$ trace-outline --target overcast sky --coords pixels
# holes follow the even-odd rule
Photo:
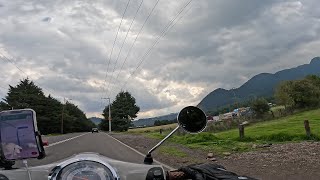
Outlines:
[[[19,0],[0,0],[0,99],[5,95],[9,84],[16,85],[20,79],[28,77],[33,80],[48,93],[62,101],[63,97],[68,98],[86,112],[87,116],[99,116],[106,102],[100,98],[110,95],[112,100],[121,89],[129,91],[136,99],[137,105],[141,107],[138,118],[156,116],[179,111],[183,106],[196,105],[209,93],[217,88],[228,88],[238,87],[258,73],[267,72],[273,73],[279,70],[307,63],[320,52],[320,6],[317,0],[294,1],[228,0],[194,0],[177,16],[190,0],[159,0],[144,0],[127,36],[128,30],[142,0],[130,0],[113,49],[114,42],[122,16],[128,2],[127,0]],[[175,16],[174,25],[151,51],[146,57],[145,55]],[[3,55],[13,60],[15,66],[4,59]],[[155,8],[149,19],[145,21],[155,4]],[[134,42],[141,28],[143,28],[135,43]],[[125,42],[120,54],[120,50],[125,39]]]

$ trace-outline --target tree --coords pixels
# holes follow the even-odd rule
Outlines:
[[[277,99],[278,103],[287,106],[285,107],[298,108],[303,108],[316,107],[320,105],[320,79],[318,76],[312,75],[311,76],[307,76],[306,78],[300,80],[288,81],[281,83],[277,88],[275,94],[275,98]]]
[[[37,121],[39,130],[42,134],[59,133],[61,132],[61,118],[63,106],[61,102],[54,98],[50,94],[47,98],[44,94],[41,88],[37,86],[33,82],[28,79],[24,79],[16,86],[9,86],[9,90],[6,97],[0,103],[0,110],[19,109],[30,108],[36,111],[37,117]],[[94,126],[92,122],[88,120],[83,112],[76,106],[70,103],[65,104],[66,109],[64,113],[64,132],[71,132],[88,131]]]
[[[257,116],[257,117],[261,117],[267,113],[270,109],[270,106],[269,106],[267,101],[263,98],[259,98],[255,100],[254,100],[251,105],[251,109],[254,111]]]
[[[313,81],[309,79],[302,79],[304,80],[299,80],[294,82],[292,87],[291,88],[291,93],[289,94],[293,100],[296,108],[301,108],[314,107],[318,105],[319,103],[320,92],[318,87],[314,84],[313,85]]]
[[[28,79],[23,79],[25,80],[21,80],[19,84],[15,87],[14,87],[10,85],[9,87],[9,91],[7,95],[3,100],[7,106],[6,108],[12,108],[16,109],[29,108],[41,105],[44,105],[44,101],[46,97],[42,91],[42,89],[37,86],[31,81]]]
[[[290,107],[294,105],[294,102],[291,96],[292,87],[294,82],[292,81],[286,81],[279,84],[275,91],[275,96],[274,94],[277,104],[282,105],[283,105],[287,108],[288,107]]]
[[[70,122],[71,125],[69,131],[74,132],[78,132],[89,131],[94,127],[96,127],[94,123],[87,119],[85,113],[80,109],[76,105],[69,102],[66,102],[65,107],[65,111],[67,115],[72,116],[64,119],[71,121]],[[67,122],[68,124],[68,121]]]
[[[138,113],[140,109],[136,104],[135,98],[128,92],[124,92],[122,91],[117,95],[115,100],[112,102],[111,107],[112,126],[112,130],[119,131],[127,131],[131,124],[132,119],[137,117],[137,113]],[[108,130],[108,128],[109,106],[106,106],[104,110],[102,115],[105,117],[105,121],[101,122],[100,128],[104,130]]]
[[[61,103],[50,96],[48,97],[45,96],[41,88],[37,86],[33,82],[28,79],[22,79],[18,85],[14,86],[10,86],[7,95],[1,103],[1,108],[5,110],[14,109],[19,109],[30,108],[36,111],[37,115],[38,129],[39,127],[40,132],[44,134],[57,132],[60,126],[57,116],[59,110],[61,115]]]
[[[61,118],[62,106],[61,102],[49,95],[46,99],[46,103],[44,106],[40,107],[36,107],[32,108],[36,111],[37,115],[38,128],[42,134],[46,134],[59,133],[61,132]]]

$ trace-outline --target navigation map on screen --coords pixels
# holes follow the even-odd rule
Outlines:
[[[4,155],[6,159],[13,160],[18,159],[35,158],[39,156],[39,153],[34,133],[35,133],[33,115],[33,111],[21,111],[21,113],[12,114],[8,112],[1,113],[0,117],[1,117],[0,121],[1,139],[2,143],[1,146]]]

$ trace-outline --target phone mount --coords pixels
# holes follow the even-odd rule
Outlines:
[[[144,164],[150,164],[150,166],[153,162],[153,158],[151,153],[155,150],[160,146],[177,131],[180,127],[185,131],[192,134],[196,134],[202,132],[205,128],[207,124],[207,118],[204,112],[200,109],[196,107],[192,106],[188,106],[188,107],[183,108],[179,113],[177,117],[178,125],[175,129],[168,134],[168,135],[152,148],[148,152],[145,157],[144,162]]]
[[[38,148],[39,146],[39,157],[38,155],[37,159],[42,159],[46,157],[45,148],[44,150],[44,145],[40,131],[36,131],[36,138],[39,145]]]
[[[4,159],[9,161],[24,160],[31,158],[43,159],[46,156],[44,146],[42,139],[41,134],[38,130],[36,116],[36,112],[31,109],[17,109],[13,110],[4,111],[0,112],[0,141],[1,155]]]

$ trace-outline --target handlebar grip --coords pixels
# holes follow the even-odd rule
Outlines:
[[[185,173],[180,171],[167,171],[167,180],[182,180],[189,179]]]

